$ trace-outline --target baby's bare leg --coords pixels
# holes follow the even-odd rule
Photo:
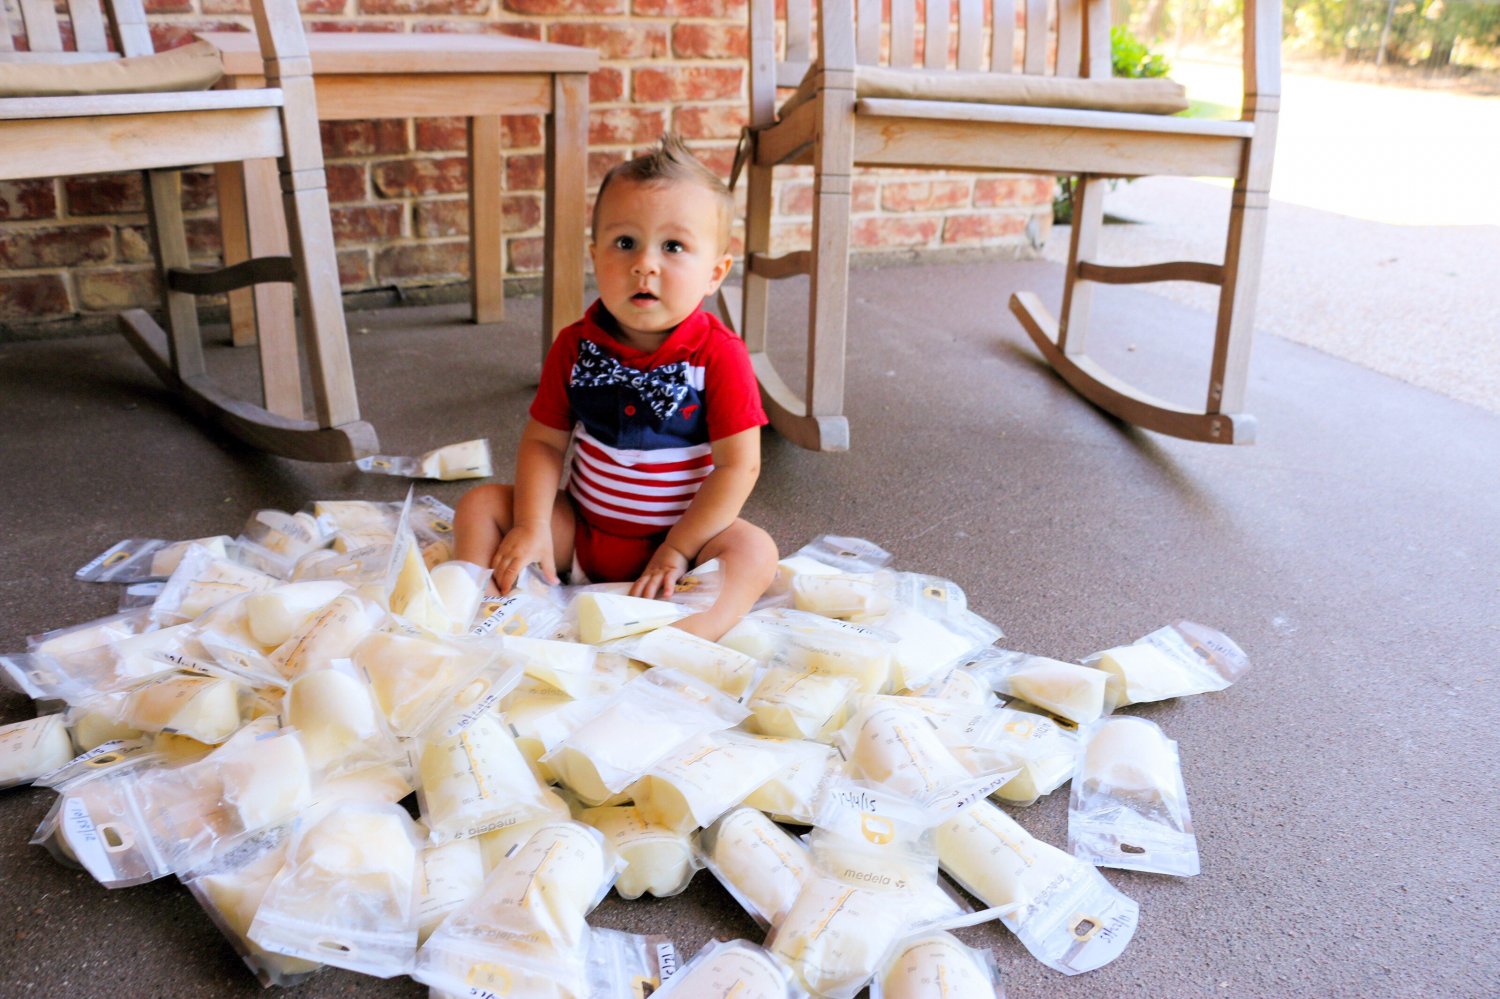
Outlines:
[[[708,610],[690,615],[676,622],[674,626],[715,642],[744,617],[772,583],[776,575],[779,556],[775,543],[764,530],[742,519],[737,520],[707,543],[697,557],[697,565],[717,558],[720,564],[722,583],[720,593]]]
[[[461,497],[455,509],[454,526],[455,558],[488,568],[494,568],[494,559],[504,536],[514,525],[513,487],[507,484],[485,484],[471,489]],[[566,571],[572,560],[574,537],[573,511],[565,493],[559,492],[552,511],[551,530],[554,558],[560,571]],[[495,585],[492,579],[489,588],[491,593],[495,593]]]

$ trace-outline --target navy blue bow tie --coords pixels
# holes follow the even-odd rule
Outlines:
[[[604,353],[598,345],[588,339],[580,339],[577,359],[572,372],[572,384],[582,387],[600,387],[612,385],[626,385],[636,389],[643,401],[647,403],[660,421],[669,420],[690,392],[689,363],[681,361],[647,370],[632,369]]]

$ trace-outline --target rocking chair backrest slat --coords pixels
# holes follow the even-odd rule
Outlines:
[[[889,65],[900,68],[908,68],[914,65],[915,41],[915,13],[913,0],[890,0],[890,38]]]
[[[1057,27],[1055,73],[1059,77],[1076,77],[1080,75],[1084,0],[1055,0],[1057,11],[1056,23]]]
[[[984,17],[983,0],[958,0],[958,41],[957,62],[959,70],[970,71],[980,71],[983,65]]]
[[[784,49],[778,58],[776,0],[751,0],[751,52],[769,52],[775,66],[775,87],[796,87],[813,60],[823,54],[812,9],[816,1],[820,18],[847,25],[852,17],[852,47],[855,64],[938,70],[950,68],[968,71],[1106,78],[1112,73],[1109,49],[1110,0],[928,0],[919,12],[917,0],[785,0]]]
[[[1048,11],[1048,0],[1026,0],[1026,16],[1024,28],[1024,53],[1022,73],[1038,75],[1045,74],[1047,67],[1047,57],[1048,39],[1046,28]]]
[[[1013,73],[1015,57],[1016,25],[1016,12],[1013,0],[992,0],[991,6],[992,18],[992,35],[990,71],[1000,73]]]
[[[859,64],[871,65],[880,63],[882,38],[882,0],[857,0],[856,25],[856,56]]]
[[[58,20],[51,0],[20,0],[20,10],[29,49],[34,52],[63,52],[62,37]]]
[[[73,31],[75,50],[81,52],[106,52],[109,48],[104,15],[97,0],[68,0],[68,9]]]
[[[926,0],[923,43],[924,53],[923,67],[927,69],[942,69],[948,66],[949,48],[949,36],[948,32],[951,13],[949,0]]]
[[[154,49],[142,2],[138,0],[107,0],[112,10],[112,21],[116,35],[116,41],[122,54],[127,57],[152,53]]]
[[[66,0],[67,23],[62,23],[52,0],[18,0],[26,48],[40,57],[67,52],[132,56],[151,54],[154,48],[141,0]],[[15,47],[10,31],[16,25],[7,24],[4,12],[0,10],[0,51],[13,52]]]

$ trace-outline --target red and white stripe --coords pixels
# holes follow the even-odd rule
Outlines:
[[[590,516],[590,521],[606,531],[631,536],[657,532],[675,524],[694,498],[702,482],[713,470],[711,446],[707,443],[688,447],[645,451],[612,448],[595,439],[579,424],[576,431],[568,492]]]

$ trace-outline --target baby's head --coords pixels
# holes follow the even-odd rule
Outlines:
[[[609,172],[601,184],[593,212],[593,239],[589,247],[602,302],[619,326],[626,342],[640,349],[654,349],[718,287],[733,265],[728,252],[734,199],[723,183],[688,152],[676,136],[664,136],[654,152],[618,165]]]
[[[636,184],[686,184],[699,186],[714,196],[718,237],[716,249],[719,254],[728,253],[735,205],[733,195],[723,181],[694,156],[677,134],[668,132],[660,137],[657,147],[650,152],[618,164],[609,170],[601,182],[592,212],[591,229],[595,243],[599,238],[601,208],[608,190],[615,182],[628,182]]]

